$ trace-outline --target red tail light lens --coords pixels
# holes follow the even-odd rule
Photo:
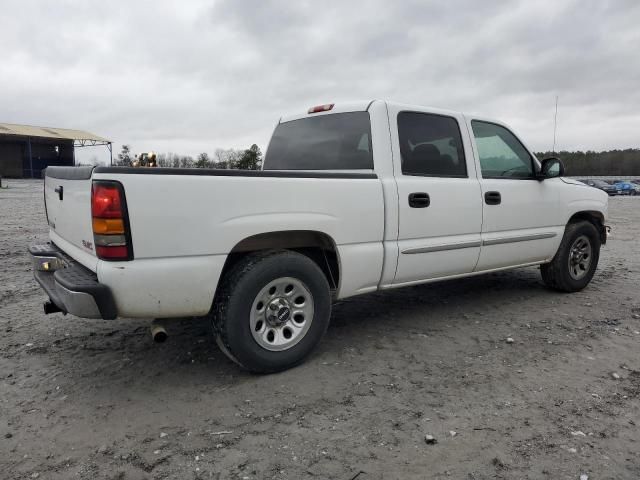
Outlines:
[[[122,204],[120,196],[120,191],[116,186],[96,183],[94,182],[92,196],[92,214],[93,218],[122,218]]]
[[[117,261],[133,260],[132,246],[124,190],[120,182],[110,181],[94,181],[92,187],[92,196],[91,201],[95,251],[99,259]]]
[[[96,246],[96,252],[99,258],[107,260],[129,260],[128,256],[128,250],[127,246]]]

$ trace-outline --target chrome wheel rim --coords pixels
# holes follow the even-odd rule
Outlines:
[[[300,280],[290,277],[282,277],[272,281],[262,288],[255,298],[251,307],[250,322],[251,333],[255,341],[262,347],[270,351],[283,351],[291,348],[301,341],[308,331],[313,320],[314,312],[314,306],[312,294],[306,285]]]
[[[575,280],[581,280],[588,273],[592,260],[592,247],[589,238],[584,235],[580,235],[573,243],[569,252],[569,260],[568,258],[570,276]]]

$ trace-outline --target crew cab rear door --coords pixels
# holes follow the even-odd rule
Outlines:
[[[480,258],[482,210],[480,187],[463,116],[429,109],[389,105],[389,116],[395,177],[397,183],[399,207],[398,236],[398,261],[394,284],[418,282],[430,279],[472,272]]]

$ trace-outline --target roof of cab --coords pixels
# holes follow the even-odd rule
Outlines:
[[[282,116],[279,123],[283,123],[308,117],[310,115],[317,116],[338,113],[342,113],[362,111],[366,111],[374,100],[363,100],[361,101],[355,101],[334,103],[332,109],[325,112],[309,113],[309,108],[313,108],[315,105],[309,106],[305,111]]]
[[[343,102],[334,103],[332,108],[329,110],[321,112],[309,113],[309,109],[315,107],[312,105],[303,112],[294,113],[282,116],[279,123],[283,123],[308,117],[311,115],[316,116],[350,112],[367,111],[372,103],[379,101],[385,102],[388,105],[399,106],[408,109],[419,107],[417,104],[404,104],[396,102],[390,102],[372,99],[374,100],[367,100]],[[420,108],[428,109],[439,114],[460,114],[460,112],[427,106],[420,106]]]

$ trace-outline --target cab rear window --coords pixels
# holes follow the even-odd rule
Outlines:
[[[373,169],[370,120],[369,112],[349,112],[315,116],[279,124],[274,133],[265,156],[264,170],[336,170]]]

